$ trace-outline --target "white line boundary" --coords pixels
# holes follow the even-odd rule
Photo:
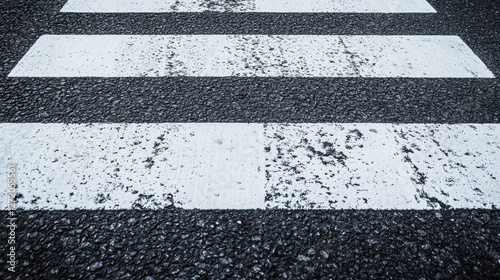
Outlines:
[[[500,205],[500,124],[494,124],[339,124],[266,124],[208,123],[112,124],[76,124],[2,123],[0,127],[0,162],[5,176],[2,185],[7,189],[7,163],[17,163],[20,199],[18,205],[19,209],[97,209],[163,208],[172,205],[187,209],[261,209],[265,208],[294,209],[393,209],[492,208]],[[0,193],[0,209],[7,209],[6,191]]]
[[[493,74],[458,36],[433,36],[317,35],[42,35],[10,73],[8,77],[163,77],[182,76],[205,77],[373,77],[450,78],[494,78]]]
[[[70,0],[62,7],[61,12],[85,13],[167,13],[190,12],[229,12],[244,13],[248,12],[261,13],[435,13],[436,11],[424,0],[346,0],[342,1],[330,0],[310,0],[306,1],[296,0],[239,0],[235,1],[221,0],[148,0],[144,1],[130,0]]]

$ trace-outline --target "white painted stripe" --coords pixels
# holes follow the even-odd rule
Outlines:
[[[217,77],[237,76],[252,77],[443,77],[464,78],[481,77],[490,78],[495,77],[481,61],[458,36],[328,36],[294,35],[290,36],[246,35],[45,35],[40,37],[9,75],[11,77],[153,77],[176,76]]]
[[[435,13],[436,11],[424,0],[346,0],[342,1],[334,0],[310,0],[306,1],[300,0],[238,0],[234,1],[222,0],[214,0],[210,1],[202,0],[149,0],[145,1],[129,0],[69,0],[62,9],[61,12],[94,13],[158,13],[181,12],[203,12],[207,11],[216,12],[232,12],[301,13],[306,12],[311,13],[315,13],[319,12],[324,13]]]
[[[500,125],[382,124],[226,124],[199,123],[173,124],[20,124],[0,123],[0,161],[5,178],[1,184],[7,190],[7,163],[17,163],[20,199],[19,207],[26,209],[66,209],[85,208],[126,209],[139,205],[146,208],[162,208],[173,202],[176,207],[209,209],[218,208],[245,209],[253,208],[334,209],[356,208],[389,209],[430,209],[448,206],[455,208],[490,208],[500,206]],[[7,209],[6,192],[0,192],[0,209]]]

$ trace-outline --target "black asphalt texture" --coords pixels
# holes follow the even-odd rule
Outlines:
[[[488,67],[496,77],[500,77],[500,1],[469,0],[429,0],[437,14],[225,14],[218,13],[180,14],[59,14],[65,0],[0,0],[0,123],[47,122],[70,123],[107,122],[376,122],[403,123],[500,123],[500,79],[313,78],[7,78],[8,73],[42,34],[275,34],[458,35]],[[0,230],[0,279],[500,279],[500,211],[455,209],[424,211],[361,210],[287,211],[281,210],[207,211],[170,208],[157,211],[136,209],[124,211],[80,210],[70,211],[18,210],[16,252],[18,262],[15,273],[7,271],[8,228]],[[7,212],[1,211],[3,222],[7,223]]]
[[[500,279],[500,235],[500,211],[465,211],[461,210],[431,211],[390,211],[360,210],[322,211],[261,210],[255,211],[195,211],[168,209],[157,211],[23,211],[19,223],[19,264],[16,272],[20,279]],[[16,279],[2,270],[8,279]]]

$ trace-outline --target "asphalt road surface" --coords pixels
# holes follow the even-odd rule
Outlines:
[[[2,15],[0,19],[0,159],[3,177],[0,208],[5,226],[0,232],[0,279],[500,279],[500,113],[500,1],[461,0],[365,1],[248,1],[120,1],[14,1],[0,0]],[[12,193],[7,180],[15,176],[17,187]]]

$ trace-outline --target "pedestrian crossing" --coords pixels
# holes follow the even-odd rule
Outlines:
[[[299,123],[227,123],[112,123],[78,124],[0,123],[0,142],[5,149],[1,162],[17,162],[19,171],[19,207],[26,209],[114,209],[178,207],[188,209],[425,209],[452,208],[496,208],[500,201],[500,160],[500,129],[498,124]],[[259,78],[287,77],[292,78],[352,78],[359,79],[382,78],[462,78],[479,79],[496,77],[458,35],[274,35],[222,34],[144,35],[114,34],[101,35],[45,34],[40,37],[9,74],[9,78],[107,78],[236,77]],[[329,13],[433,13],[437,12],[425,1],[313,1],[306,6],[303,1],[70,1],[60,11],[66,13],[170,13],[176,12]],[[6,209],[6,199],[1,199],[0,208]]]

